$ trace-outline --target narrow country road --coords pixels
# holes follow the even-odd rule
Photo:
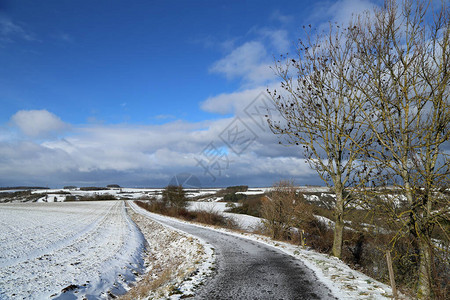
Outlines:
[[[313,272],[296,259],[274,248],[261,243],[232,235],[166,218],[162,216],[151,214],[151,218],[161,223],[183,231],[198,237],[211,244],[215,251],[216,257],[216,273],[206,281],[204,286],[197,290],[194,299],[328,299],[336,299],[324,285],[318,281]]]

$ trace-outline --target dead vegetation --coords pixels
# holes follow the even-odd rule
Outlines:
[[[206,258],[203,246],[192,238],[181,234],[175,231],[170,230],[155,222],[130,210],[129,214],[133,221],[137,224],[147,241],[145,262],[146,268],[146,272],[128,292],[119,298],[125,300],[166,298],[177,289],[181,282],[192,275],[198,267],[200,262]],[[187,248],[193,251],[186,251],[186,248],[179,246],[187,242],[195,247]]]
[[[409,209],[403,201],[400,192],[390,189],[381,189],[377,197],[364,201],[360,201],[364,197],[368,197],[367,193],[354,193],[348,196],[354,198],[352,205],[346,209],[343,239],[342,260],[354,269],[358,270],[379,281],[389,283],[388,269],[385,256],[387,249],[391,252],[396,283],[402,293],[411,297],[415,297],[415,289],[418,279],[419,260],[416,240],[410,235],[398,236],[399,221],[385,211],[386,207],[392,207],[395,203],[395,209],[398,214]],[[334,200],[333,194],[329,192],[298,192],[291,182],[283,181],[275,184],[271,192],[264,195],[258,195],[258,201],[251,200],[251,204],[247,203],[248,199],[241,200],[239,204],[228,211],[238,213],[246,213],[250,205],[253,212],[260,212],[256,216],[266,219],[258,232],[276,239],[299,245],[303,241],[307,247],[322,253],[330,254],[333,246],[334,211],[331,207]],[[449,222],[444,227],[434,227],[432,237],[434,242],[439,245],[433,255],[436,267],[433,271],[435,285],[433,294],[436,299],[444,299],[449,293],[450,287],[448,281],[450,274],[450,247],[447,236],[450,228]],[[449,204],[449,193],[441,194]]]
[[[34,194],[29,190],[23,190],[25,191],[5,192],[0,193],[0,203],[11,202],[35,202],[40,198],[46,195],[44,194],[37,194],[39,193]]]
[[[206,210],[190,211],[186,208],[188,200],[185,195],[185,192],[181,186],[169,186],[163,191],[161,200],[153,199],[146,201],[136,201],[136,204],[145,209],[151,212],[162,214],[168,216],[180,218],[187,221],[192,221],[210,225],[213,225],[231,228],[237,228],[237,225],[231,220],[214,210]]]
[[[352,193],[358,188],[367,205],[365,209],[372,218],[390,224],[387,233],[389,241],[383,250],[397,252],[408,274],[414,273],[415,297],[422,299],[446,298],[448,282],[441,280],[442,264],[449,255],[435,245],[436,231],[441,231],[448,245],[449,201],[436,193],[449,187],[450,157],[446,150],[450,136],[449,80],[450,50],[450,8],[446,1],[412,0],[395,1],[385,0],[383,6],[354,16],[348,24],[331,24],[326,31],[304,26],[304,34],[296,42],[296,51],[277,58],[273,69],[282,81],[279,88],[268,91],[279,114],[267,116],[270,128],[279,138],[279,143],[299,147],[306,161],[333,191],[335,198],[333,205],[334,239],[332,255],[342,259],[346,239],[344,233],[348,219],[344,218],[352,207]],[[400,208],[384,200],[379,202],[377,189],[393,186],[404,199]]]

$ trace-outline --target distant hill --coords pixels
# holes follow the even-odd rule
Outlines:
[[[27,190],[44,189],[48,189],[47,187],[43,187],[27,186],[17,186],[15,187],[0,187],[0,190]]]

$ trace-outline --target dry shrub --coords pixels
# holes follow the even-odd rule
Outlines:
[[[303,195],[297,193],[296,189],[291,181],[281,181],[275,184],[268,196],[262,199],[261,216],[264,220],[262,221],[265,227],[265,230],[272,238],[288,240],[296,239],[293,229],[305,229],[308,223],[314,219],[312,207],[304,201]]]
[[[263,199],[266,197],[259,195],[250,195],[243,199],[238,202],[242,205],[232,207],[226,211],[229,212],[241,214],[245,214],[257,217],[261,217],[261,211]]]
[[[165,202],[157,201],[136,201],[137,205],[151,212],[157,213],[169,216],[174,217],[180,218],[184,220],[197,222],[210,225],[223,226],[230,228],[236,228],[236,224],[231,220],[225,217],[219,213],[212,210],[210,211],[203,210],[197,211],[189,211],[185,208],[171,207],[166,207]]]
[[[195,219],[195,215],[193,212],[186,210],[188,209],[182,208],[184,209],[177,209],[179,210],[173,209],[171,211],[171,216],[172,216],[184,219],[185,220],[190,221]]]
[[[291,181],[281,181],[275,184],[270,194],[263,199],[262,202],[261,213],[266,230],[271,237],[275,239],[287,239],[290,233],[290,229],[294,227],[296,204],[295,206],[296,190]]]
[[[195,212],[196,216],[195,221],[206,224],[213,225],[224,225],[226,224],[225,219],[223,216],[216,212],[211,212],[203,210]]]
[[[167,212],[167,208],[165,204],[165,203],[158,201],[154,200],[156,201],[135,201],[136,204],[140,207],[151,212],[166,214]]]
[[[171,266],[159,272],[155,275],[155,274],[151,272],[147,273],[142,279],[125,294],[119,297],[119,299],[124,300],[128,300],[145,299],[151,293],[155,295],[158,294],[164,295],[164,290],[168,288],[167,285],[173,279],[171,278],[175,276],[176,266]]]
[[[354,268],[360,270],[369,276],[377,280],[387,283],[389,282],[389,276],[386,258],[386,249],[391,251],[393,267],[397,286],[402,293],[411,297],[415,297],[414,295],[418,279],[419,255],[416,242],[407,236],[395,239],[396,232],[383,233],[360,229],[359,231],[353,230],[345,230],[344,235],[344,243],[342,260]],[[437,252],[432,254],[435,261],[436,268],[433,273],[434,278],[433,293],[433,299],[448,299],[449,291],[449,285],[448,276],[450,268],[448,262],[448,258]],[[317,249],[318,245],[311,245],[318,250],[327,250],[325,249]],[[394,244],[391,241],[396,240]]]
[[[325,253],[330,253],[333,245],[333,240],[334,234],[332,229],[328,228],[325,224],[314,218],[308,221],[304,226],[306,245],[320,252]]]
[[[177,186],[173,185],[169,185],[163,190],[162,195],[162,200],[167,206],[172,207],[179,209],[185,208],[187,206],[187,202],[186,193],[182,186],[180,185]]]

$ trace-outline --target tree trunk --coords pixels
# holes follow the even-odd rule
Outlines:
[[[419,277],[417,289],[417,297],[420,299],[432,299],[431,268],[432,263],[431,250],[430,245],[423,239],[419,238],[419,249],[420,253],[419,260]]]
[[[340,259],[342,254],[343,237],[344,221],[344,206],[343,191],[341,186],[337,185],[335,187],[336,200],[335,209],[335,221],[334,238],[332,251],[332,255]]]
[[[417,299],[432,299],[432,284],[431,269],[432,267],[431,246],[428,241],[430,237],[428,235],[427,231],[422,232],[422,230],[413,214],[410,219],[411,224],[410,225],[414,230],[418,242],[419,258],[419,264],[417,290]],[[407,180],[409,179],[404,171],[403,176],[405,180],[405,193],[409,204],[412,210],[417,205],[418,199],[413,194],[411,186]],[[423,215],[421,219],[426,219]],[[431,210],[431,206],[429,209]]]

